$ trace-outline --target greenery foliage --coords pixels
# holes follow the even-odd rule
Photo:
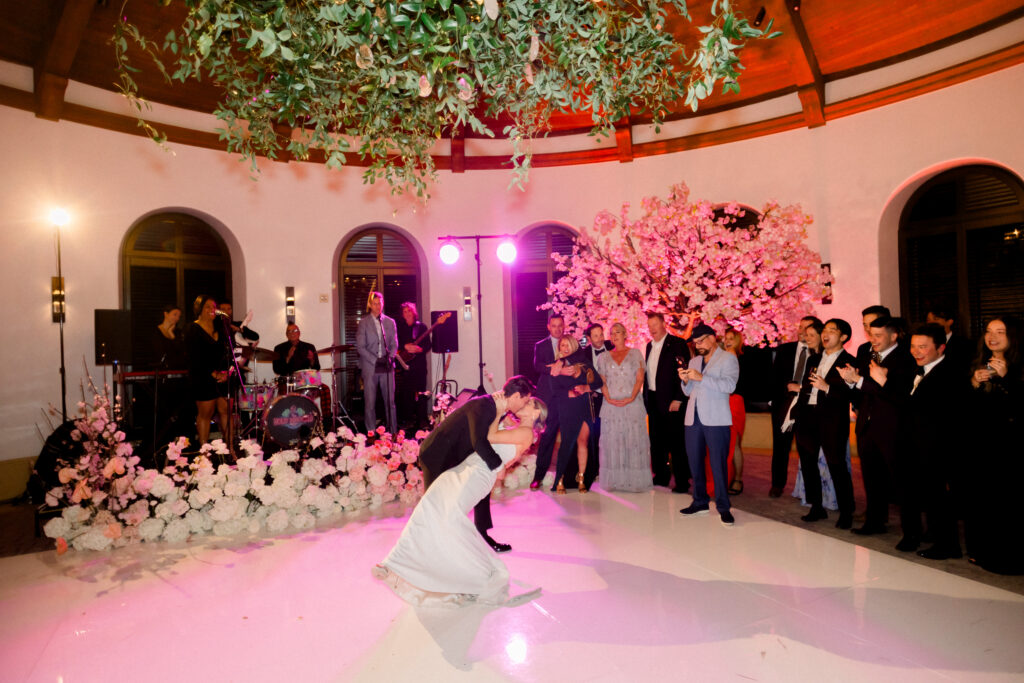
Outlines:
[[[296,158],[307,159],[311,149],[323,149],[328,167],[341,167],[354,152],[368,163],[365,181],[385,180],[398,190],[414,189],[422,195],[435,171],[430,151],[439,138],[465,128],[490,137],[495,133],[483,120],[501,120],[513,147],[514,183],[524,181],[530,164],[528,140],[546,133],[552,113],[590,112],[594,134],[609,134],[617,122],[631,115],[648,114],[658,126],[672,107],[682,101],[693,109],[721,82],[724,91],[738,91],[739,51],[749,39],[773,37],[770,23],[763,29],[753,27],[725,0],[713,0],[710,23],[699,27],[702,38],[689,54],[665,27],[670,16],[689,18],[685,0],[543,0],[404,0],[162,0],[183,2],[188,10],[183,25],[157,40],[142,34],[125,11],[113,37],[122,91],[132,101],[148,134],[159,140],[160,133],[142,120],[144,108],[127,54],[131,42],[143,47],[170,81],[210,80],[220,88],[221,98],[215,114],[224,124],[221,134],[230,149],[255,164],[258,154],[275,158],[285,149]],[[282,127],[295,131],[289,138],[279,134]]]

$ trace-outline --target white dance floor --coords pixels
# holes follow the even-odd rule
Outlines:
[[[519,492],[494,502],[495,538],[515,546],[504,558],[513,574],[513,594],[543,588],[539,598],[514,607],[413,610],[369,574],[397,537],[407,515],[384,511],[287,537],[242,540],[209,538],[183,546],[145,545],[103,553],[46,553],[0,559],[0,679],[7,681],[448,681],[452,680],[595,681],[1019,681],[1024,673],[1024,597],[736,510],[737,526],[722,527],[716,514],[684,519],[678,512],[691,498],[664,492],[612,496],[596,491],[586,495]]]

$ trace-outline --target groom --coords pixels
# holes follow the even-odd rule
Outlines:
[[[441,473],[457,466],[473,453],[477,453],[492,470],[498,469],[503,462],[487,439],[488,428],[497,416],[510,412],[517,412],[525,406],[534,391],[534,385],[524,376],[518,375],[511,378],[505,383],[502,392],[473,398],[447,416],[429,435],[421,444],[418,463],[423,472],[425,491]],[[489,494],[474,507],[474,522],[477,529],[495,552],[506,552],[511,550],[511,545],[496,542],[488,533],[492,526]]]

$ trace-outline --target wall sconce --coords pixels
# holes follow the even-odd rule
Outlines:
[[[52,322],[56,323],[61,322],[65,322],[66,308],[65,300],[64,281],[63,277],[51,277],[51,294]]]
[[[286,318],[287,324],[293,324],[295,321],[296,312],[294,287],[290,286],[286,287],[285,308]]]
[[[464,303],[463,310],[463,317],[465,321],[472,321],[472,302],[471,287],[463,287],[463,299]]]

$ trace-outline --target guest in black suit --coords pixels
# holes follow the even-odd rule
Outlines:
[[[589,393],[593,418],[590,428],[590,438],[588,444],[588,450],[589,456],[586,462],[583,480],[585,488],[589,490],[599,475],[599,444],[601,423],[600,418],[600,411],[603,404],[603,394],[599,390]],[[587,346],[580,349],[579,354],[585,356],[591,367],[596,369],[596,360],[599,355],[613,349],[613,344],[605,339],[603,327],[593,322],[585,329],[585,336],[588,342]],[[565,470],[564,479],[568,481],[575,481],[579,468],[579,457],[573,456],[569,460]]]
[[[941,324],[928,323],[915,330],[910,341],[910,351],[917,364],[917,371],[906,407],[903,423],[903,465],[900,470],[904,495],[901,507],[901,519],[904,537],[922,538],[921,511],[926,514],[928,533],[935,543],[917,554],[928,559],[962,558],[956,515],[950,492],[950,484],[953,477],[952,463],[956,450],[950,427],[955,423],[957,410],[962,404],[964,383],[957,382],[956,368],[944,354],[946,334]]]
[[[558,358],[550,370],[554,402],[558,407],[561,423],[561,439],[556,468],[555,484],[551,490],[565,494],[565,473],[574,448],[577,452],[584,471],[588,468],[590,435],[594,417],[589,394],[603,386],[603,380],[591,363],[589,350],[580,348],[575,338],[566,334],[560,341]],[[589,491],[577,466],[575,480],[581,493]]]
[[[871,354],[871,337],[870,326],[873,321],[881,317],[887,318],[891,318],[891,312],[886,306],[880,305],[873,305],[862,310],[862,320],[864,335],[866,341],[858,347],[856,354],[857,368],[861,367],[869,361]]]
[[[534,351],[534,370],[538,377],[536,395],[548,406],[548,413],[544,431],[537,444],[537,464],[534,478],[530,486],[530,490],[538,490],[551,462],[554,445],[560,429],[560,423],[557,405],[553,399],[553,395],[550,370],[556,359],[558,351],[558,344],[564,332],[564,320],[562,315],[553,312],[549,317],[547,325],[549,336],[537,342]]]
[[[806,373],[807,362],[811,354],[805,339],[807,328],[814,324],[823,325],[816,316],[806,316],[800,320],[798,328],[798,341],[785,343],[777,346],[773,368],[772,429],[773,453],[771,467],[771,484],[769,492],[770,497],[780,497],[787,482],[789,461],[793,440],[793,432],[783,430],[783,425],[793,400],[799,391],[801,383]]]
[[[1024,460],[1020,455],[1024,432],[1024,368],[1020,322],[1010,316],[1001,316],[987,322],[971,378],[967,421],[963,426],[970,435],[972,448],[961,469],[971,483],[966,508],[966,535],[967,551],[972,561],[989,571],[1006,574],[1024,574],[1024,546],[1019,539],[1024,521],[1016,489],[1024,479]]]
[[[802,519],[807,522],[827,519],[827,514],[822,503],[822,484],[818,464],[819,451],[823,451],[836,494],[839,511],[838,528],[851,529],[854,504],[852,480],[846,461],[850,422],[849,415],[851,390],[840,374],[840,368],[855,364],[855,358],[842,347],[851,337],[852,329],[849,323],[841,319],[831,319],[825,323],[821,336],[822,350],[808,361],[805,381],[794,414],[796,422],[795,437],[807,499],[812,508]]]
[[[854,389],[853,400],[859,410],[855,429],[867,503],[865,523],[853,532],[862,535],[884,533],[887,526],[890,495],[894,482],[893,474],[897,455],[900,418],[915,376],[916,364],[903,344],[898,343],[899,328],[893,318],[877,318],[871,322],[872,354],[867,363],[856,368],[848,365],[840,369],[843,379]],[[915,551],[919,542],[906,537],[896,547],[902,551]]]
[[[961,380],[965,383],[969,380],[971,363],[975,355],[976,347],[968,338],[955,332],[958,317],[954,309],[940,306],[932,306],[926,316],[926,323],[937,323],[943,328],[945,336],[945,350],[942,355],[952,367],[957,380]]]
[[[668,334],[662,313],[650,312],[648,316],[648,328],[653,340],[646,345],[645,358],[647,368],[644,389],[644,400],[649,418],[649,432],[654,486],[668,486],[673,475],[675,479],[673,491],[677,493],[685,493],[689,491],[690,470],[686,452],[683,427],[686,399],[678,375],[678,368],[687,366],[691,356],[687,343],[683,338]],[[695,316],[691,315],[687,335],[692,328]]]
[[[423,473],[425,491],[441,473],[458,465],[475,451],[493,471],[501,466],[502,462],[487,438],[488,428],[498,415],[508,412],[517,412],[530,404],[528,399],[534,394],[534,386],[525,376],[517,375],[508,380],[499,394],[482,396],[471,399],[450,414],[432,430],[428,437],[421,443],[418,463]],[[512,549],[510,545],[500,543],[491,538],[488,532],[493,526],[490,509],[489,494],[474,507],[474,525],[495,552],[506,552]]]
[[[403,352],[412,354],[400,371],[396,371],[396,412],[399,425],[407,428],[409,434],[428,427],[428,397],[423,395],[427,388],[427,358],[431,343],[429,328],[419,318],[415,302],[404,302],[401,306],[401,318],[396,320],[398,342]],[[414,342],[423,335],[427,335],[418,344]]]

